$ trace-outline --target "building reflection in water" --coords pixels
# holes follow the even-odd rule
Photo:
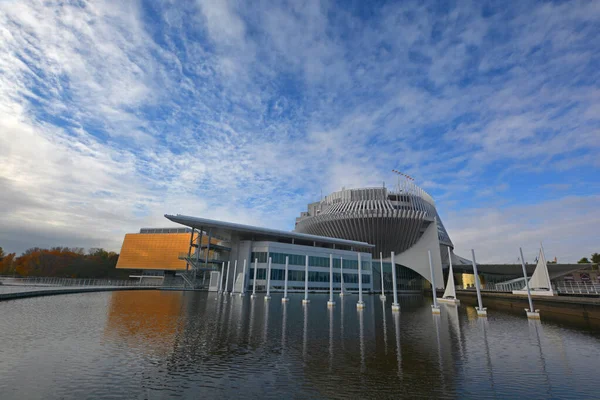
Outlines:
[[[362,309],[358,309],[360,310],[357,310],[359,319],[359,334],[360,348],[361,366],[360,371],[361,369],[361,373],[364,373],[366,369],[365,360],[365,354],[364,331],[364,312]]]
[[[384,351],[387,356],[388,353],[388,342],[387,333],[386,312],[386,308],[385,310],[386,303],[385,301],[381,301],[382,307],[382,320],[383,328],[382,326],[383,331],[384,343]]]
[[[333,348],[333,317],[334,307],[328,307],[329,323],[329,369],[330,373],[332,371],[333,361],[333,353],[334,355]]]
[[[264,317],[263,340],[263,344],[267,345],[268,339],[268,325],[269,319],[270,301],[264,301]]]
[[[493,371],[493,367],[491,359],[488,338],[488,318],[478,318],[477,322],[482,332],[484,342],[484,346],[486,355],[486,364],[490,382],[490,386],[493,392],[495,398],[496,392],[496,386],[494,380]]]
[[[185,315],[182,311],[182,292],[162,292],[145,291],[116,291],[111,293],[107,322],[105,329],[105,336],[115,336],[132,348],[148,349],[148,351],[157,351],[161,353],[167,353],[171,351],[178,331],[183,325]]]
[[[255,305],[257,300],[255,299],[251,299],[250,304],[250,313],[248,323],[248,342],[251,343],[252,339],[254,322],[255,318],[255,311],[254,313]]]
[[[304,304],[306,305],[303,305],[303,349],[302,347],[303,360],[306,364],[307,346],[307,338],[308,316],[308,308],[309,308],[308,304]]]
[[[528,319],[528,323],[530,335],[534,340],[533,341],[535,345],[538,349],[541,367],[545,382],[547,386],[545,387],[551,387],[551,383],[548,374],[545,357],[544,356],[540,334],[543,334],[543,328],[540,320],[536,320]]]
[[[395,331],[396,345],[396,354],[397,364],[398,376],[401,380],[402,376],[402,353],[401,349],[400,330],[400,313],[396,311],[393,315]]]
[[[286,344],[286,334],[287,312],[287,302],[283,302],[281,303],[282,311],[282,327],[281,348],[281,352],[282,356],[285,352]]]
[[[440,339],[440,326],[441,314],[432,314],[433,319],[435,328],[436,338],[438,353],[438,362],[439,374],[443,390],[443,392],[446,392],[446,388],[444,372],[442,353],[442,347]]]

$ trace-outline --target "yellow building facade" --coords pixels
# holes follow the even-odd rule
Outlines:
[[[174,232],[168,232],[167,228],[165,233],[155,233],[161,229],[148,232],[126,234],[123,243],[116,267],[118,269],[151,270],[177,271],[186,270],[186,261],[179,257],[188,253],[190,242],[190,232],[181,232],[181,229]],[[203,234],[202,241],[203,246],[208,243],[208,237]]]

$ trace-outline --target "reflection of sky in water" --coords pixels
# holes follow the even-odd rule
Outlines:
[[[548,322],[529,321],[522,315],[515,316],[492,310],[488,319],[478,319],[472,307],[441,304],[441,316],[432,316],[428,300],[418,296],[400,298],[401,312],[392,314],[389,301],[384,307],[377,296],[365,296],[366,310],[356,311],[356,295],[336,299],[337,305],[328,311],[326,295],[313,295],[308,306],[301,306],[302,294],[290,294],[290,304],[282,304],[278,293],[270,300],[218,296],[208,293],[144,291],[119,292],[34,298],[0,303],[3,322],[0,326],[0,387],[3,399],[40,398],[103,398],[120,395],[126,398],[211,397],[342,397],[346,398],[420,396],[428,398],[452,397],[505,398],[591,398],[600,388],[592,373],[600,368],[600,333]]]

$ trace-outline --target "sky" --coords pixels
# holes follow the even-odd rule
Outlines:
[[[17,254],[33,246],[102,247],[119,252],[124,234],[146,227],[173,226],[163,214],[184,214],[281,229],[293,230],[295,217],[321,195],[344,188],[395,184],[394,168],[408,174],[431,195],[459,255],[469,257],[473,247],[480,262],[517,262],[519,245],[529,260],[534,258],[542,241],[548,258],[571,263],[600,249],[600,1],[404,1],[400,2],[238,1],[53,1],[7,0],[0,2],[0,247]]]

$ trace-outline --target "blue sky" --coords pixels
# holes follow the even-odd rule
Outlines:
[[[292,230],[295,216],[320,195],[345,187],[393,184],[392,168],[408,173],[433,196],[458,253],[467,256],[474,247],[481,262],[516,262],[520,245],[531,259],[543,240],[548,257],[571,262],[600,249],[600,80],[600,1],[550,2],[417,1],[389,2],[232,2],[224,1],[121,1],[69,2],[5,1],[0,4],[0,225],[0,246],[17,253],[31,246],[101,246],[118,251],[124,234],[146,226],[168,226],[163,213],[181,213]]]

